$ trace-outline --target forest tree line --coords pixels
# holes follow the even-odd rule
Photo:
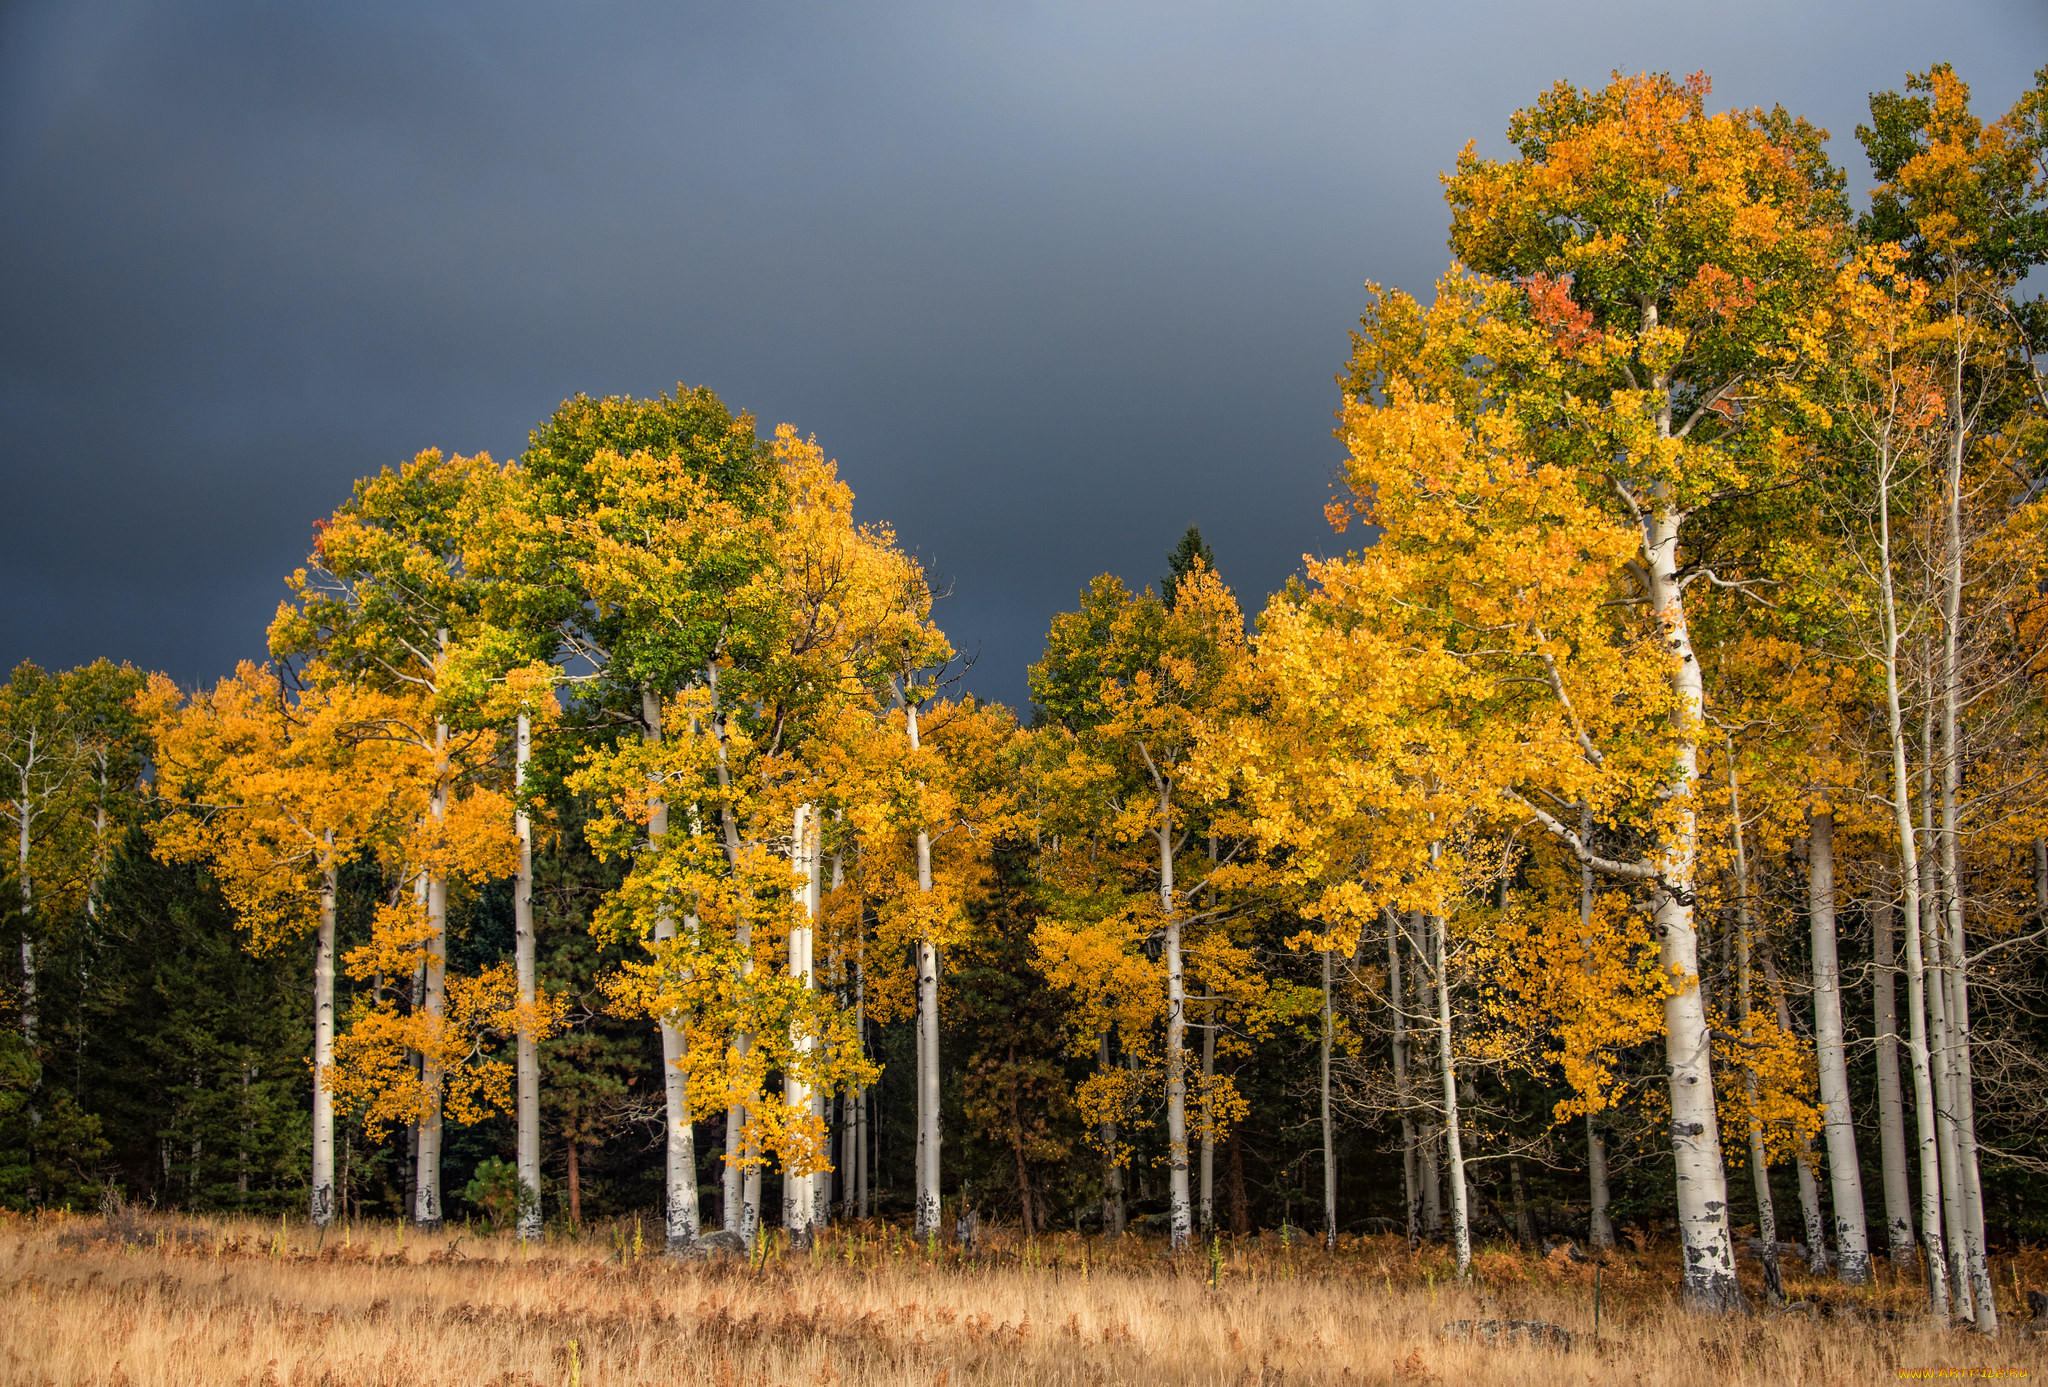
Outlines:
[[[563,402],[511,462],[430,452],[362,481],[317,532],[268,632],[270,659],[198,690],[106,662],[54,675],[24,664],[0,696],[0,782],[20,945],[0,1054],[0,1197],[15,1206],[80,1204],[109,1184],[182,1208],[305,1208],[313,1219],[482,1213],[532,1236],[600,1214],[654,1210],[669,1248],[891,1214],[936,1237],[946,1206],[1113,1236],[1140,1218],[1173,1245],[1258,1224],[1446,1239],[1463,1272],[1476,1232],[1613,1245],[1617,1223],[1677,1237],[1689,1305],[1734,1305],[1737,1245],[1753,1231],[1773,1295],[1782,1248],[1860,1284],[1877,1254],[1924,1274],[1932,1307],[1994,1329],[1989,1247],[2038,1233],[2048,814],[2043,812],[2048,309],[2023,291],[2048,254],[2048,76],[1990,121],[1944,66],[1874,98],[1859,138],[1878,185],[1859,215],[1817,129],[1780,109],[1709,112],[1704,77],[1554,86],[1510,123],[1511,159],[1465,151],[1445,181],[1454,258],[1429,303],[1375,286],[1339,382],[1345,469],[1325,516],[1360,547],[1306,568],[1250,618],[1192,528],[1152,587],[1101,576],[1051,626],[1024,717],[966,694],[924,570],[886,525],[859,523],[837,465],[793,426],[766,434],[707,389]]]

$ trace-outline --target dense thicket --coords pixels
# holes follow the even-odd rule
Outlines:
[[[1431,303],[1376,288],[1341,383],[1346,475],[1326,514],[1360,549],[1309,565],[1250,622],[1192,528],[1149,588],[1103,575],[1050,627],[1027,721],[964,694],[922,570],[885,526],[858,524],[835,464],[790,426],[766,437],[709,391],[564,402],[511,463],[427,453],[358,484],[287,585],[264,664],[197,691],[104,663],[57,675],[22,666],[0,701],[0,806],[12,830],[14,972],[0,1057],[0,1198],[16,1206],[91,1203],[107,1188],[175,1206],[560,1226],[633,1214],[689,1255],[715,1224],[750,1245],[761,1227],[884,1216],[938,1237],[944,1213],[1168,1240],[1272,1226],[1448,1239],[1463,1270],[1474,1238],[1677,1236],[1692,1305],[1736,1304],[1735,1255],[1798,1253],[1856,1283],[1876,1256],[1925,1268],[1931,1304],[1994,1329],[1988,1249],[2048,1232],[2037,1094],[2047,1071],[2048,814],[2042,811],[2048,572],[2048,403],[2025,276],[2048,257],[2048,77],[2001,119],[1981,121],[1956,75],[1939,67],[1876,99],[1863,140],[1882,187],[1858,222],[1815,129],[1781,111],[1709,112],[1704,78],[1556,87],[1513,121],[1514,159],[1463,158],[1446,182],[1457,256]]]

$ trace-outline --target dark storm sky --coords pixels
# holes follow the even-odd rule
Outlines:
[[[740,4],[22,3],[0,15],[0,660],[67,665],[105,654],[196,681],[258,654],[280,582],[353,478],[429,445],[508,456],[559,399],[574,392],[650,394],[683,380],[816,435],[856,489],[863,518],[885,519],[953,585],[940,617],[957,646],[983,652],[972,686],[1016,703],[1049,619],[1099,570],[1150,581],[1183,528],[1199,523],[1249,607],[1322,547],[1336,372],[1368,278],[1424,291],[1446,260],[1438,175],[1468,137],[1497,152],[1507,116],[1557,77],[1597,84],[1613,68],[1711,72],[1719,104],[1781,103],[1827,126],[1858,193],[1870,182],[1851,134],[1869,93],[1944,58],[2000,113],[2048,56],[2043,0],[1745,0],[1716,4]]]

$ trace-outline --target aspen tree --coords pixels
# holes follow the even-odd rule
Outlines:
[[[1169,1245],[1177,1250],[1191,1238],[1195,1221],[1189,1174],[1186,953],[1189,923],[1207,917],[1199,899],[1210,875],[1187,886],[1179,878],[1180,853],[1193,831],[1185,769],[1244,652],[1243,620],[1234,597],[1197,558],[1178,580],[1170,608],[1148,589],[1136,596],[1107,574],[1090,586],[1081,611],[1055,618],[1045,657],[1032,668],[1033,699],[1081,739],[1115,781],[1106,798],[1119,821],[1111,831],[1125,838],[1143,833],[1153,848],[1156,887],[1144,935],[1157,938],[1164,985],[1162,1076],[1166,1102]]]
[[[328,679],[288,692],[273,670],[244,662],[234,676],[185,700],[168,680],[156,675],[137,701],[155,731],[158,797],[175,811],[151,826],[156,851],[164,860],[208,862],[253,952],[269,952],[314,936],[312,1180],[310,1218],[323,1227],[336,1215],[332,1068],[335,1033],[336,897],[340,868],[360,854],[391,845],[423,808],[416,791],[424,776],[417,749],[362,735],[362,729],[403,715],[403,701]]]
[[[465,498],[497,472],[488,456],[462,457],[427,449],[401,468],[358,482],[351,498],[319,529],[308,565],[287,578],[289,593],[269,629],[271,653],[281,661],[313,660],[340,676],[419,696],[416,713],[382,723],[375,735],[406,739],[431,757],[433,781],[427,804],[427,825],[415,836],[416,868],[424,884],[424,934],[418,944],[423,970],[423,1010],[431,1029],[446,1016],[447,859],[464,854],[453,842],[456,799],[483,773],[494,739],[455,724],[460,715],[457,645],[476,633],[482,591],[463,569]],[[413,1222],[424,1228],[439,1227],[443,1216],[440,1183],[442,1120],[440,1046],[424,1051]],[[510,805],[499,799],[506,812],[506,838],[511,839]]]
[[[2032,365],[2016,370],[2016,293],[2029,270],[2048,259],[2037,228],[2044,209],[2043,157],[2048,153],[2048,67],[2005,117],[1987,124],[1971,113],[1969,89],[1946,64],[1909,76],[1906,96],[1890,91],[1871,97],[1872,124],[1856,131],[1881,180],[1863,225],[1868,236],[1900,245],[1936,311],[1928,338],[1938,364],[1944,419],[1940,464],[1939,662],[1932,674],[1940,725],[1939,828],[1933,839],[1939,904],[1932,953],[1942,959],[1927,999],[1938,1015],[1936,1040],[1950,1077],[1961,1248],[1956,1301],[1972,1308],[1979,1331],[1995,1335],[1998,1327],[1983,1239],[1981,1186],[1974,1115],[1964,883],[1960,860],[1960,790],[1966,756],[1961,657],[1967,570],[1974,566],[1965,524],[1972,456],[1983,436],[2019,408],[2030,411],[2045,403]]]
[[[1827,283],[1846,231],[1838,178],[1820,156],[1818,131],[1779,112],[1706,112],[1706,80],[1621,77],[1597,92],[1559,84],[1509,124],[1519,158],[1490,162],[1469,147],[1446,182],[1454,249],[1475,274],[1454,269],[1427,312],[1399,294],[1381,293],[1356,339],[1342,434],[1349,445],[1351,500],[1332,505],[1333,521],[1361,513],[1381,525],[1415,516],[1472,536],[1485,575],[1443,574],[1458,602],[1487,613],[1473,628],[1515,638],[1492,662],[1531,681],[1499,706],[1563,755],[1496,779],[1499,791],[1577,857],[1651,895],[1666,973],[1665,1034],[1686,1305],[1716,1311],[1739,1305],[1693,916],[1698,880],[1699,739],[1706,692],[1686,595],[1695,582],[1744,583],[1745,575],[1713,572],[1687,547],[1724,499],[1745,494],[1772,475],[1775,439],[1744,427],[1743,395],[1782,375],[1786,326]],[[1610,582],[1611,626],[1568,625],[1552,594],[1519,587],[1513,569],[1562,527],[1567,498],[1579,533],[1601,535],[1599,554],[1551,565]],[[1595,855],[1551,806],[1598,788],[1602,816],[1641,814],[1650,850],[1635,859]],[[1610,725],[1594,689],[1639,700],[1627,726]],[[1542,498],[1534,513],[1500,508],[1524,490]],[[1586,676],[1609,660],[1618,677],[1593,685]],[[1475,456],[1489,456],[1493,481],[1472,472]],[[1609,540],[1626,536],[1632,552],[1607,557]],[[1522,560],[1492,536],[1518,535]]]

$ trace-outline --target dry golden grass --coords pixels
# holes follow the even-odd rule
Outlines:
[[[767,1253],[760,1263],[675,1264],[634,1246],[630,1223],[537,1251],[455,1229],[425,1240],[388,1224],[329,1232],[248,1222],[48,1216],[0,1220],[0,1382],[7,1384],[380,1384],[625,1387],[635,1384],[1087,1384],[1492,1384],[1867,1383],[1909,1380],[1925,1369],[1960,1369],[2013,1378],[2048,1371],[2041,1342],[2010,1331],[1995,1343],[1961,1331],[1939,1332],[1914,1312],[1915,1286],[1851,1293],[1820,1283],[1795,1283],[1793,1293],[1831,1296],[1837,1313],[1710,1320],[1683,1315],[1672,1305],[1673,1257],[1654,1248],[1613,1257],[1602,1271],[1603,1322],[1593,1340],[1591,1270],[1566,1258],[1482,1253],[1479,1288],[1448,1285],[1440,1252],[1411,1255],[1398,1239],[1349,1240],[1335,1255],[1266,1236],[1223,1249],[1220,1287],[1211,1288],[1207,1253],[1173,1259],[1134,1239],[1112,1250],[1065,1235],[1024,1244],[995,1234],[976,1258],[927,1254],[888,1230],[832,1232],[812,1252]],[[1450,1320],[1499,1317],[1553,1320],[1579,1336],[1573,1351],[1441,1341],[1437,1331]],[[2048,1258],[2031,1253],[2020,1279],[2039,1286]]]

